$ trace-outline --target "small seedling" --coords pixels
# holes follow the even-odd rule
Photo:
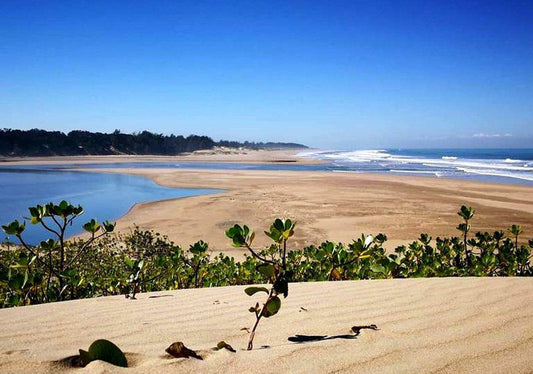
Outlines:
[[[126,357],[120,349],[113,343],[107,340],[101,339],[93,342],[90,346],[88,352],[81,349],[79,351],[80,363],[82,367],[84,367],[93,361],[98,360],[104,361],[117,366],[122,367],[126,367],[128,366]]]
[[[216,347],[213,349],[217,351],[220,350],[225,349],[231,352],[235,353],[236,351],[233,347],[224,341],[219,341],[221,342],[218,342]]]
[[[246,226],[235,225],[226,231],[226,235],[233,241],[233,246],[247,248],[253,256],[261,262],[257,267],[257,271],[272,284],[271,288],[255,286],[245,288],[245,293],[250,296],[260,292],[264,292],[268,295],[266,300],[261,306],[258,302],[248,310],[255,315],[256,321],[250,333],[247,349],[252,351],[255,332],[262,317],[268,318],[278,313],[281,306],[281,300],[278,295],[283,295],[284,299],[288,294],[288,282],[290,275],[287,269],[287,240],[294,235],[295,224],[289,219],[276,219],[265,234],[274,241],[274,250],[270,259],[256,252],[251,246],[256,234]]]
[[[200,356],[194,351],[186,347],[183,343],[184,342],[175,342],[170,345],[165,351],[170,355],[176,358],[188,358],[190,357],[202,360],[204,359]]]

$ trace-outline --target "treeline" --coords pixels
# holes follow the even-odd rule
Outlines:
[[[86,155],[115,155],[119,154],[138,155],[175,155],[186,152],[211,149],[217,146],[260,148],[306,148],[302,145],[289,143],[263,143],[226,141],[216,142],[208,136],[191,135],[186,137],[179,135],[165,135],[153,133],[146,131],[130,134],[126,134],[116,130],[112,133],[104,133],[76,130],[66,134],[59,131],[49,131],[37,129],[25,130],[3,129],[0,133],[0,155],[5,157],[38,156],[63,156]]]
[[[224,140],[220,140],[217,144],[219,146],[229,147],[236,148],[243,147],[253,149],[277,149],[281,148],[290,149],[305,148],[309,148],[306,146],[301,144],[295,143],[271,142],[248,142],[250,141],[241,142]]]

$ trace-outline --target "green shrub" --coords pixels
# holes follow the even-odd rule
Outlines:
[[[186,251],[163,235],[137,228],[122,234],[112,234],[114,224],[105,223],[101,226],[94,220],[87,222],[86,229],[91,235],[88,240],[78,239],[66,240],[60,228],[79,216],[81,208],[62,203],[33,207],[30,211],[33,224],[45,224],[59,234],[35,246],[26,245],[23,237],[26,223],[15,221],[3,227],[4,231],[20,240],[20,246],[6,245],[0,252],[0,306],[5,307],[18,306],[63,300],[122,294],[134,299],[138,292],[145,292],[186,288],[260,284],[270,283],[267,297],[275,301],[252,306],[255,318],[274,312],[281,295],[288,294],[288,282],[425,277],[472,276],[533,276],[531,261],[532,240],[520,245],[521,226],[510,226],[507,237],[504,231],[480,232],[461,237],[433,238],[425,233],[408,245],[398,247],[391,253],[385,252],[387,237],[382,234],[360,237],[347,244],[328,241],[300,249],[287,249],[287,241],[294,233],[294,223],[288,219],[275,221],[265,234],[273,240],[272,246],[261,249],[252,248],[254,233],[246,226],[235,225],[226,232],[235,246],[246,248],[249,252],[241,262],[221,253],[212,257],[208,251],[208,244],[202,241],[193,244]],[[270,305],[263,314],[264,305]]]
[[[0,278],[5,278],[11,291],[9,296],[16,305],[28,303],[32,297],[40,298],[44,301],[60,300],[64,299],[64,294],[73,288],[80,278],[77,265],[87,251],[96,240],[113,231],[116,224],[105,221],[100,225],[94,218],[83,225],[83,229],[90,234],[90,239],[83,241],[78,241],[78,245],[75,249],[66,242],[66,230],[83,212],[82,206],[74,206],[63,200],[58,204],[50,203],[29,208],[31,224],[41,226],[51,234],[53,238],[43,241],[37,246],[28,245],[23,237],[26,226],[26,222],[21,223],[17,220],[1,227],[7,235],[14,235],[19,241],[25,251],[19,253],[17,264],[11,264],[5,275]],[[18,269],[15,274],[10,270]],[[32,271],[32,267],[36,267],[37,271]]]

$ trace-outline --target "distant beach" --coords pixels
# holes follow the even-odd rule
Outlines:
[[[505,228],[514,223],[522,225],[525,233],[533,233],[533,188],[526,186],[482,183],[469,181],[394,175],[316,172],[148,169],[109,169],[108,172],[148,176],[161,185],[192,188],[220,188],[227,192],[214,195],[190,197],[186,199],[140,204],[119,221],[119,229],[130,227],[133,223],[167,234],[178,243],[187,244],[201,239],[209,241],[213,248],[238,253],[243,251],[232,249],[223,231],[234,223],[246,223],[254,228],[263,228],[277,216],[288,217],[297,221],[299,229],[292,244],[297,247],[316,243],[323,240],[350,242],[362,233],[386,233],[389,238],[388,245],[404,244],[417,238],[420,233],[427,232],[434,236],[458,235],[456,228],[459,221],[456,211],[463,203],[475,207],[478,213],[471,226],[477,231],[492,231]],[[257,245],[268,243],[262,234],[257,236]]]
[[[402,173],[366,173],[356,172],[334,173],[324,168],[328,165],[297,156],[299,151],[242,151],[228,154],[212,153],[163,158],[126,156],[40,159],[5,163],[8,168],[18,167],[31,169],[30,164],[40,163],[44,168],[51,168],[55,165],[87,171],[145,176],[165,187],[209,189],[221,189],[226,191],[215,195],[193,196],[180,200],[150,201],[162,199],[155,196],[137,202],[127,214],[119,219],[119,229],[124,230],[136,225],[166,234],[180,245],[187,245],[201,239],[209,241],[214,251],[223,250],[240,256],[242,251],[231,248],[224,234],[226,228],[233,223],[246,223],[254,227],[263,227],[276,217],[285,216],[299,221],[299,230],[294,243],[299,246],[312,244],[325,239],[349,242],[361,233],[386,233],[389,237],[388,245],[404,244],[425,231],[433,235],[458,235],[456,209],[463,204],[473,205],[479,213],[472,224],[475,231],[491,231],[504,228],[514,223],[523,225],[525,233],[533,232],[533,187],[517,184],[491,183],[452,178],[430,178]],[[110,211],[110,219],[118,218]]]
[[[178,156],[76,156],[56,157],[4,158],[0,166],[13,167],[17,166],[30,167],[36,165],[45,166],[49,168],[77,167],[102,168],[167,168],[190,169],[264,170],[293,171],[319,171],[394,174],[470,180],[483,182],[533,185],[533,149],[515,149],[511,148],[489,149],[399,149],[342,151],[320,150],[258,150],[226,148],[222,147]]]

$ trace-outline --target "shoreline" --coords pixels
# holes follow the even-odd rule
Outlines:
[[[388,251],[415,240],[424,231],[433,236],[459,236],[455,228],[460,221],[456,213],[462,204],[473,206],[478,212],[472,223],[472,232],[482,231],[505,230],[512,224],[521,224],[524,229],[523,239],[533,236],[533,186],[420,175],[415,176],[403,174],[317,171],[304,171],[154,168],[134,168],[116,167],[95,169],[82,167],[84,163],[134,162],[172,160],[178,162],[197,162],[201,159],[206,162],[270,163],[284,159],[295,159],[297,164],[305,164],[309,159],[295,156],[300,150],[283,150],[253,151],[247,150],[246,154],[206,154],[173,157],[135,156],[86,156],[61,158],[66,170],[100,173],[116,173],[143,176],[164,187],[218,189],[218,193],[134,203],[124,215],[116,218],[119,232],[135,226],[160,232],[184,248],[200,239],[209,242],[211,253],[222,252],[241,258],[244,250],[233,248],[223,232],[234,223],[247,224],[257,232],[256,244],[263,246],[270,243],[261,233],[276,217],[288,217],[299,222],[292,246],[299,247],[320,243],[326,240],[349,242],[363,233],[370,234],[385,233],[389,239],[385,244]],[[59,163],[55,158],[40,161],[42,165]],[[27,160],[22,164],[17,161],[11,165],[37,164]],[[184,225],[175,224],[178,217]]]
[[[196,163],[257,165],[260,169],[261,165],[280,165],[281,170],[291,170],[299,168],[285,168],[281,165],[299,165],[303,166],[324,165],[331,164],[327,160],[308,156],[304,154],[319,150],[311,148],[305,149],[264,149],[256,150],[252,149],[218,148],[213,150],[206,150],[172,156],[148,155],[94,155],[72,156],[24,157],[0,157],[0,169],[4,166],[10,167],[23,166],[52,166],[56,165],[61,169],[83,168],[85,164],[99,164],[103,165],[116,164],[116,168],[121,168],[121,164],[134,163],[138,164],[149,163],[172,163],[191,164]],[[399,171],[395,170],[385,171],[369,170],[371,171],[333,169],[316,169],[317,172],[321,171],[335,173],[373,174],[391,176],[402,176],[464,181],[471,182],[504,185],[528,186],[533,187],[533,182],[527,178],[488,174],[474,174],[443,176],[433,171]],[[235,170],[229,168],[223,170]]]
[[[231,163],[278,164],[294,163],[295,164],[312,165],[325,163],[325,161],[314,159],[295,156],[305,149],[285,149],[281,150],[277,149],[268,150],[236,149],[231,149],[226,152],[218,150],[208,151],[196,151],[191,153],[172,156],[146,155],[94,155],[72,156],[25,157],[0,157],[0,166],[33,165],[51,165],[55,164],[62,165],[100,163],[104,164],[115,163],[146,162],[198,162]]]

